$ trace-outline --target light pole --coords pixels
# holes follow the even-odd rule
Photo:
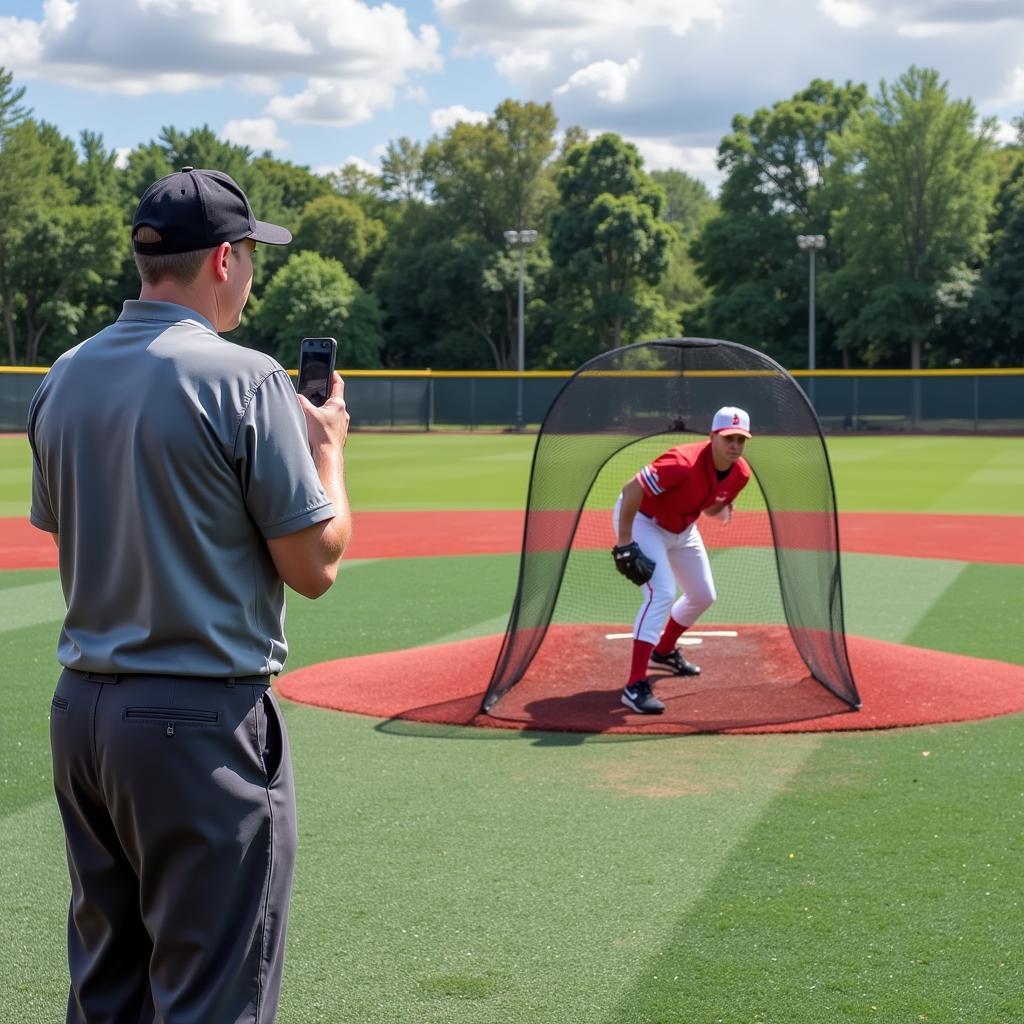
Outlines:
[[[537,242],[538,232],[532,229],[510,229],[503,232],[506,242],[519,251],[517,335],[517,368],[519,376],[517,383],[517,404],[515,422],[515,429],[520,432],[525,424],[523,405],[523,376],[525,365],[524,300],[524,254],[525,248]]]
[[[815,253],[824,249],[826,245],[825,235],[817,234],[813,235],[803,234],[797,236],[798,249],[809,252],[809,308],[808,331],[808,369],[813,372],[816,367],[815,322]],[[815,384],[813,374],[809,379],[809,389],[812,406],[814,403]]]

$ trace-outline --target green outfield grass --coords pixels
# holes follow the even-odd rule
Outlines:
[[[931,438],[922,436],[864,437],[836,436],[826,439],[840,509],[850,511],[897,511],[958,514],[981,513],[1019,515],[1024,508],[1024,439],[1000,437]],[[355,433],[348,443],[347,473],[355,507],[378,510],[429,509],[522,508],[525,502],[535,435],[499,435],[379,434]],[[0,515],[24,515],[29,493],[31,465],[27,441],[22,437],[0,437]],[[756,438],[750,442],[751,457],[756,458]]]
[[[714,737],[609,737],[472,730],[386,722],[286,704],[298,785],[300,843],[281,1024],[824,1024],[828,1022],[1015,1024],[1024,1018],[1024,926],[1019,889],[1024,863],[1020,767],[1024,746],[1024,716],[884,733]],[[0,749],[0,1003],[5,1021],[26,1024],[63,1019],[67,872],[49,773],[47,708],[57,668],[52,654],[63,606],[55,572],[0,572],[0,636],[6,697]],[[506,556],[361,561],[347,565],[334,589],[318,602],[289,598],[290,669],[332,658],[502,632],[513,596],[518,559]],[[848,554],[843,560],[848,629],[881,639],[1024,664],[1020,609],[1024,567]],[[842,509],[1019,515],[1024,507],[1024,439],[840,438],[829,442]],[[521,507],[533,438],[359,435],[349,442],[349,477],[357,508]],[[0,508],[23,515],[29,476],[25,441],[0,437]]]

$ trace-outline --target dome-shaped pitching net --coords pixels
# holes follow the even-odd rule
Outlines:
[[[706,440],[714,412],[724,405],[738,406],[750,413],[752,435],[744,453],[754,476],[736,501],[733,521],[726,526],[701,516],[698,526],[707,545],[719,598],[688,635],[716,635],[713,624],[784,624],[813,678],[853,708],[861,706],[845,644],[835,493],[826,448],[816,415],[797,383],[782,367],[760,352],[732,342],[700,339],[668,339],[637,344],[605,353],[582,366],[558,393],[543,422],[534,451],[517,591],[504,641],[481,708],[487,712],[524,676],[552,623],[621,623],[625,641],[640,602],[638,589],[615,572],[609,552],[615,541],[610,512],[622,486],[645,464],[674,445]]]

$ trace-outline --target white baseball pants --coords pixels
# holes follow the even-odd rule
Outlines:
[[[642,513],[637,513],[633,523],[632,537],[645,555],[657,564],[652,578],[640,588],[645,597],[634,621],[633,639],[657,644],[669,614],[678,623],[686,627],[692,626],[713,603],[717,597],[707,552],[696,522],[679,534],[666,530]],[[617,535],[621,496],[613,509],[613,524]],[[676,599],[676,585],[683,594]]]

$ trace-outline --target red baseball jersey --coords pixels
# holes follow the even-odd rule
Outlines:
[[[710,441],[674,446],[637,473],[635,478],[645,492],[639,511],[656,521],[659,526],[674,533],[680,533],[696,521],[703,510],[719,502],[732,501],[748,483],[751,473],[748,463],[741,457],[733,465],[725,478],[719,481],[713,462]]]

